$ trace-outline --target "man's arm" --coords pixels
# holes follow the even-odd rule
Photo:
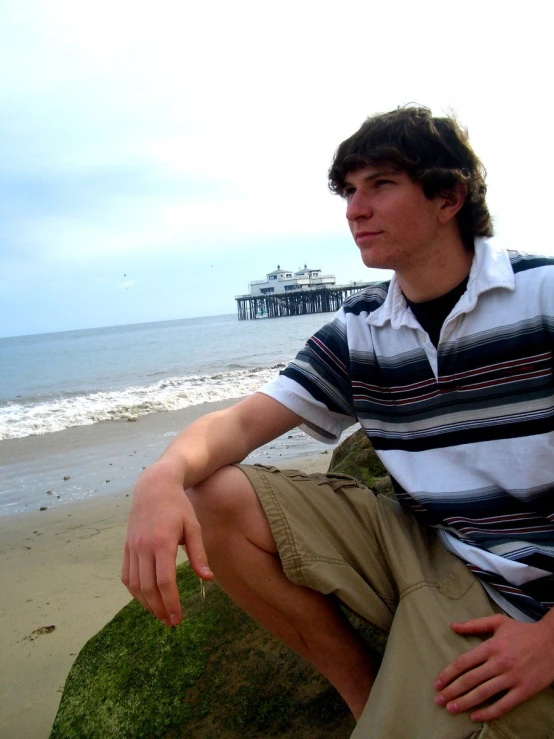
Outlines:
[[[438,692],[434,702],[444,707],[453,714],[471,710],[471,719],[477,722],[492,721],[547,688],[554,680],[554,610],[551,610],[537,623],[524,623],[501,614],[450,624],[455,632],[466,634],[492,635],[478,646],[459,656],[438,675],[433,685]],[[492,704],[484,708],[478,708],[482,703],[496,696]]]
[[[191,566],[201,579],[213,578],[203,545],[201,529],[193,508],[184,491],[204,480],[223,466],[241,461],[253,450],[302,423],[302,418],[268,396],[258,392],[230,408],[204,416],[187,427],[170,445],[158,461],[145,470],[139,478],[134,490],[125,545],[121,579],[133,596],[158,618],[170,625],[178,624],[182,617],[176,582],[176,557],[178,545],[183,545],[186,549]]]

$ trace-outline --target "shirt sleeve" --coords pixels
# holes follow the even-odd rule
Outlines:
[[[352,398],[352,390],[349,372],[349,355],[344,314],[341,309],[331,322],[327,324],[308,340],[305,346],[279,375],[261,388],[260,392],[270,396],[304,418],[305,423],[299,427],[310,435],[326,443],[334,443],[340,438],[342,431],[357,421]]]

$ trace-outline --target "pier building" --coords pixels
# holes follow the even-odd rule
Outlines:
[[[244,295],[236,296],[238,316],[239,320],[277,317],[334,311],[338,310],[346,298],[365,287],[370,283],[352,282],[346,285],[336,285],[335,275],[322,275],[320,269],[312,269],[305,266],[295,272],[283,269],[278,264],[277,269],[267,274],[265,280],[256,280],[249,283],[250,292]]]

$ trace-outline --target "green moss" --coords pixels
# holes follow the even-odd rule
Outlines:
[[[185,619],[172,630],[159,623],[135,602],[128,603],[80,652],[68,676],[50,739],[258,739],[275,737],[301,739],[339,739],[349,737],[355,725],[346,706],[324,678],[245,615],[213,584],[206,585],[206,603],[202,604],[198,579],[186,564],[178,567],[178,583]],[[390,486],[385,470],[362,432],[357,432],[335,449],[329,471],[352,475],[368,486],[386,493]],[[383,652],[386,637],[382,632],[349,616],[374,651]]]
[[[374,487],[375,483],[381,480],[387,475],[387,471],[370,444],[364,431],[359,429],[335,449],[328,471],[350,475],[354,477],[360,482],[368,487]]]
[[[223,739],[233,737],[244,739],[275,736],[300,738],[311,736],[340,738],[349,736],[354,726],[347,708],[332,688],[303,661],[242,613],[215,585],[207,585],[205,606],[200,599],[198,579],[186,564],[178,568],[178,583],[186,617],[178,627],[170,629],[160,624],[137,603],[131,602],[81,650],[68,676],[50,739],[177,739],[183,737]]]
[[[217,612],[201,611],[191,595],[198,587],[198,580],[188,567],[179,569],[179,587],[189,615],[178,628],[169,629],[157,622],[139,604],[132,602],[118,613],[112,621],[85,645],[74,664],[67,679],[60,707],[51,735],[53,739],[59,737],[146,737],[160,732],[166,724],[168,714],[179,720],[186,718],[191,709],[184,705],[181,697],[183,689],[194,684],[206,666],[208,644],[218,619]]]

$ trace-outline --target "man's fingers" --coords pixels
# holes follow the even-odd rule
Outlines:
[[[508,619],[507,616],[500,614],[495,614],[495,615],[473,619],[463,622],[454,622],[451,624],[451,628],[458,633],[469,634],[477,634],[492,633]]]
[[[205,580],[211,580],[214,576],[209,566],[208,561],[203,542],[202,535],[202,531],[200,525],[196,519],[188,523],[186,531],[186,549],[190,565],[195,573],[201,578]]]
[[[176,581],[175,555],[170,552],[158,555],[156,559],[153,554],[144,553],[139,557],[131,553],[127,544],[124,550],[124,555],[121,579],[133,597],[137,600],[151,613],[169,625],[176,625],[182,620],[182,611]]]
[[[552,639],[550,623],[543,627],[544,621],[532,624],[519,622],[502,615],[498,615],[452,625],[480,631],[495,632],[478,646],[456,658],[442,671],[433,684],[438,693],[434,700],[437,705],[446,706],[446,710],[454,714],[464,711],[471,711],[472,720],[481,722],[490,721],[501,716],[551,684],[554,676],[552,661],[544,657],[549,651]],[[489,700],[492,705],[480,707]]]
[[[472,690],[454,700],[447,703],[446,708],[450,713],[455,714],[473,709],[502,692],[508,689],[509,685],[508,678],[504,675],[499,675],[478,685]]]
[[[486,642],[483,643],[460,655],[451,662],[435,679],[433,686],[437,691],[442,690],[461,675],[474,668],[486,662],[489,655],[489,650]]]
[[[495,702],[489,706],[477,710],[471,713],[470,717],[473,721],[480,722],[488,722],[498,718],[505,714],[526,699],[529,696],[523,695],[516,687],[502,696]]]
[[[138,582],[137,586],[138,596],[135,596],[143,605],[147,610],[163,622],[167,617],[163,606],[162,599],[157,595],[156,578],[156,567],[153,555],[144,554],[136,558],[136,568],[138,571]]]
[[[489,661],[479,666],[462,674],[441,691],[435,698],[436,705],[444,706],[467,694],[478,686],[485,683],[493,678],[498,674],[491,665]]]
[[[160,620],[168,622],[170,614],[167,611],[158,587],[156,569],[156,560],[153,554],[143,554],[138,560],[140,591],[141,596],[139,599],[141,603],[146,604],[147,609]]]
[[[176,626],[182,619],[182,610],[176,580],[176,573],[175,554],[165,552],[158,555],[156,562],[156,582],[160,599],[163,604],[164,610],[167,615],[166,619],[170,625]]]
[[[126,546],[125,550],[127,561],[127,572],[122,575],[123,582],[133,597],[137,600],[150,612],[152,612],[147,599],[143,596],[140,581],[140,574],[138,558],[132,552],[128,551]]]
[[[127,542],[125,542],[124,549],[123,559],[121,571],[121,581],[129,591],[129,573],[130,559],[129,546]]]
[[[134,598],[160,620],[170,625],[177,625],[182,620],[182,612],[176,580],[176,561],[177,549],[180,543],[186,548],[192,568],[201,577],[208,580],[213,578],[202,541],[202,534],[193,507],[181,488],[173,486],[164,502],[149,511],[145,509],[143,497],[137,495],[132,507],[122,566],[122,580]]]

